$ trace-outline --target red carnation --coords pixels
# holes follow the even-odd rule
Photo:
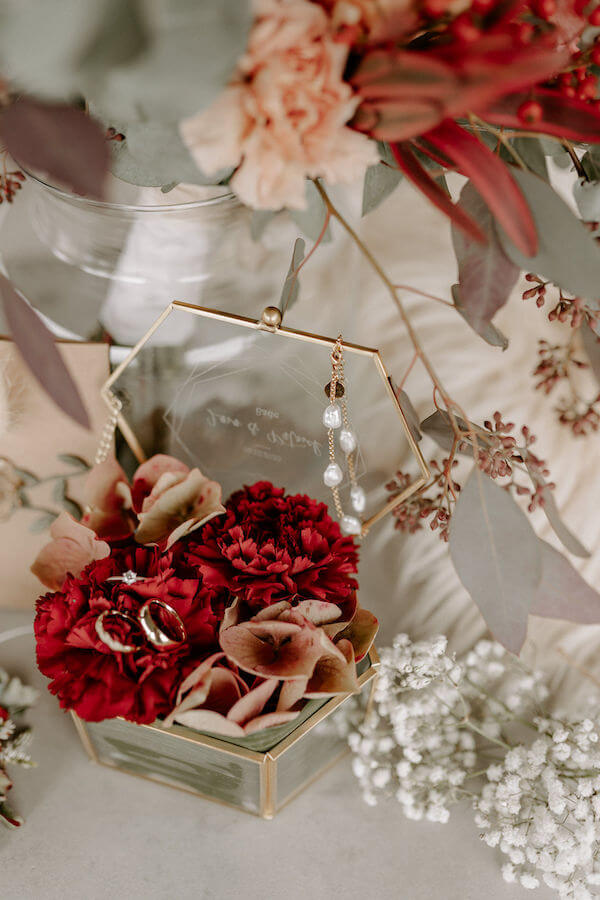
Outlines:
[[[344,605],[354,608],[357,583],[351,576],[357,569],[358,554],[353,538],[342,536],[339,525],[328,515],[327,506],[305,495],[288,495],[268,482],[258,482],[234,493],[226,503],[226,514],[210,521],[199,533],[199,540],[192,539],[186,544],[190,563],[198,567],[206,586],[218,589],[228,589],[255,611],[280,600],[296,601],[314,599],[336,603],[345,613]]]
[[[112,556],[89,564],[77,578],[68,576],[59,592],[46,594],[38,600],[35,627],[38,665],[43,674],[52,679],[49,689],[58,696],[62,707],[75,710],[84,720],[93,721],[120,716],[139,723],[149,723],[172,710],[180,683],[199,661],[218,648],[217,631],[227,597],[217,591],[203,589],[201,578],[185,564],[178,549],[161,554],[157,547],[144,547],[128,542],[113,549]],[[172,649],[158,649],[148,642],[136,624],[137,611],[151,598],[163,599],[176,612],[184,625],[187,639]],[[130,620],[110,616],[110,635],[122,643],[137,646],[134,651],[126,653],[112,651],[95,631],[97,618],[104,610],[117,610],[130,616]],[[129,570],[145,578],[132,584],[106,580]]]

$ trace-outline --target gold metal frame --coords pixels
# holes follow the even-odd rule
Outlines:
[[[123,372],[136,357],[147,342],[172,312],[179,310],[186,311],[193,315],[236,324],[241,327],[273,333],[292,340],[317,343],[331,350],[336,343],[336,339],[286,328],[280,325],[269,325],[262,321],[201,307],[178,301],[174,301],[170,304],[133,348],[127,357],[121,362],[102,387],[102,395],[109,408],[113,409],[114,395],[111,389]],[[429,482],[430,470],[412,433],[400,404],[392,387],[391,380],[378,350],[356,344],[344,342],[344,351],[351,353],[366,356],[371,358],[401,421],[410,447],[417,461],[421,474],[418,478],[406,487],[402,493],[388,501],[382,508],[368,518],[363,524],[362,535],[366,535],[372,526],[390,512],[420,490]],[[139,463],[146,461],[146,456],[132,428],[123,415],[119,415],[118,426],[126,441]]]
[[[331,714],[353,695],[349,693],[333,697],[297,728],[267,752],[259,752],[213,737],[195,732],[182,726],[165,728],[155,725],[131,725],[136,728],[146,728],[162,733],[167,733],[181,740],[189,741],[220,752],[252,762],[259,766],[260,801],[258,814],[250,813],[269,820],[281,809],[349,752],[346,748],[292,792],[280,806],[277,802],[277,768],[279,759],[310,731]],[[85,722],[71,711],[76,728],[86,752],[93,762],[110,768],[121,769],[115,762],[99,757]],[[370,681],[371,685],[367,702],[366,715],[370,711],[373,701],[375,684],[380,661],[374,645],[368,653],[370,665],[358,678],[359,692]],[[205,799],[246,812],[243,808],[204,794],[191,788],[169,784],[178,789]],[[162,784],[167,783],[159,777],[144,775],[123,770],[140,778]]]

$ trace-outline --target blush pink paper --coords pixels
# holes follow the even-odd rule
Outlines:
[[[102,344],[60,342],[60,350],[79,389],[90,417],[90,432],[76,424],[57,408],[26,369],[12,341],[0,338],[0,572],[0,607],[33,608],[41,586],[29,569],[40,550],[49,540],[50,513],[59,514],[67,508],[71,499],[81,505],[86,472],[84,466],[60,460],[61,455],[80,458],[88,467],[93,461],[100,435],[109,414],[99,391],[109,374],[108,346]],[[41,482],[25,485],[17,470],[30,473]],[[24,507],[19,498],[19,490],[23,489],[32,507]]]

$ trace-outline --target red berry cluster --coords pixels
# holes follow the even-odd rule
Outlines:
[[[5,200],[11,204],[17,191],[20,190],[25,179],[25,175],[20,170],[16,170],[0,174],[0,204]]]

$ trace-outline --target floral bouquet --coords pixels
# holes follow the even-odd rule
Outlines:
[[[525,641],[529,614],[597,622],[597,612],[586,607],[591,593],[566,556],[539,539],[523,513],[541,509],[567,552],[583,558],[590,552],[561,520],[545,460],[531,449],[534,437],[527,422],[519,430],[500,409],[486,422],[474,421],[423,345],[403,297],[412,293],[424,304],[438,301],[462,317],[480,338],[500,351],[510,344],[493,319],[508,302],[523,272],[522,298],[546,310],[558,338],[537,345],[536,388],[557,398],[557,418],[578,440],[600,429],[600,252],[598,248],[600,212],[599,0],[280,0],[122,3],[127,12],[117,17],[109,0],[98,0],[96,15],[73,19],[70,7],[56,0],[42,4],[3,4],[0,34],[0,142],[20,165],[78,194],[102,198],[108,172],[132,184],[169,190],[177,184],[226,184],[250,210],[251,234],[257,241],[274,216],[289,216],[312,245],[306,254],[298,238],[280,302],[282,309],[299,300],[298,284],[321,242],[342,232],[383,287],[413,348],[412,358],[394,374],[400,400],[417,436],[428,434],[439,446],[427,492],[395,511],[398,529],[413,532],[428,523],[448,545],[452,564],[496,639],[517,654]],[[363,180],[363,215],[369,215],[405,181],[437,207],[450,231],[459,276],[440,297],[396,279],[346,216],[332,186]],[[30,366],[59,405],[83,425],[88,415],[47,329],[15,285],[0,274],[0,294],[13,338]],[[409,397],[418,375],[431,383],[431,413],[420,422]],[[0,176],[0,200],[13,201],[24,176],[8,162]],[[139,521],[141,544],[152,543],[160,504]],[[566,203],[557,184],[557,168],[570,173],[574,204]],[[401,496],[407,473],[399,472],[388,485],[393,499]],[[176,534],[164,551],[179,554]],[[570,584],[569,600],[557,585]],[[498,366],[509,364],[499,351]]]
[[[236,491],[223,506],[220,485],[169,456],[156,455],[136,469],[131,486],[117,461],[110,459],[93,469],[87,483],[88,510],[80,523],[64,512],[52,526],[52,542],[42,550],[32,569],[51,592],[39,598],[35,623],[38,664],[64,708],[73,710],[87,722],[119,717],[138,723],[180,723],[196,730],[236,738],[296,721],[308,702],[358,690],[356,665],[369,650],[377,629],[376,617],[357,605],[357,549],[352,537],[344,536],[324,505],[302,495],[291,496],[266,481]]]

